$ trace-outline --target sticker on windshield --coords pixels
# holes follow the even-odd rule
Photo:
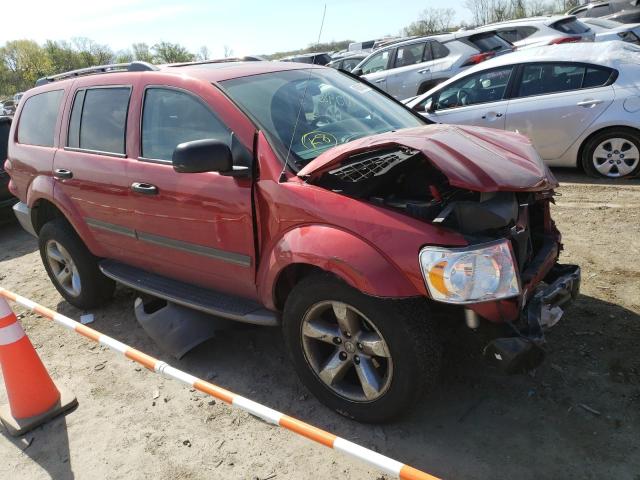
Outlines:
[[[313,150],[334,146],[338,144],[336,137],[329,133],[324,132],[320,131],[312,131],[307,133],[302,136],[301,141],[304,147],[308,149]]]
[[[372,90],[371,88],[366,85],[362,83],[355,83],[350,86],[350,88],[359,92],[360,93],[366,93]]]

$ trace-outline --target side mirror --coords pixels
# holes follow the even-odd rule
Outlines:
[[[363,75],[363,71],[362,68],[355,68],[350,72],[354,75],[358,76],[362,76]]]
[[[223,174],[233,171],[233,161],[230,147],[226,144],[218,140],[210,139],[204,139],[178,144],[174,151],[172,158],[172,162],[174,170],[179,173],[188,173],[219,172]]]
[[[414,111],[422,113],[424,112],[428,113],[432,113],[435,110],[434,105],[433,99],[430,99],[426,102],[422,102],[413,107]]]

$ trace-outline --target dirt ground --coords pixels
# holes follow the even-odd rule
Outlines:
[[[506,376],[487,364],[465,344],[469,338],[450,346],[439,388],[421,402],[415,411],[398,422],[380,426],[364,425],[349,421],[323,407],[299,384],[283,350],[283,343],[278,329],[240,328],[228,331],[202,345],[178,362],[163,354],[138,325],[133,314],[134,291],[119,287],[110,306],[91,312],[96,315],[95,328],[189,372],[409,464],[447,479],[640,479],[640,182],[593,182],[577,172],[556,172],[563,183],[553,214],[564,236],[563,262],[581,264],[583,275],[582,294],[569,312],[549,334],[547,362],[530,374]],[[59,418],[20,439],[13,439],[0,428],[0,479],[213,479],[384,479],[388,477],[351,459],[254,418],[152,373],[113,353],[28,312],[21,320],[54,379],[77,394],[80,406],[66,417]],[[0,227],[0,285],[78,320],[82,312],[63,302],[48,279],[41,264],[35,240],[13,223]],[[0,387],[0,404],[6,401],[4,388]]]

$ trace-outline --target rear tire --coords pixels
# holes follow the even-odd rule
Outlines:
[[[630,178],[636,176],[640,173],[640,134],[634,129],[622,127],[616,127],[597,133],[586,142],[582,151],[581,163],[585,171],[589,176],[597,178]]]
[[[302,382],[321,402],[345,416],[361,422],[376,422],[387,421],[407,412],[436,381],[440,369],[441,347],[434,322],[425,299],[395,300],[384,300],[365,295],[328,274],[316,274],[305,278],[293,288],[285,303],[283,318],[284,337],[295,369]],[[352,324],[351,332],[346,332],[343,321]]]
[[[90,309],[101,305],[112,297],[115,287],[115,282],[102,274],[98,267],[98,258],[92,255],[70,224],[64,218],[57,218],[46,223],[39,232],[38,240],[41,258],[50,279],[60,294],[71,304],[81,309]]]

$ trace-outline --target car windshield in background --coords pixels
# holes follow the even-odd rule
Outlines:
[[[221,82],[222,87],[235,102],[249,114],[285,154],[291,145],[291,153],[297,167],[302,167],[328,149],[355,139],[384,132],[423,125],[422,121],[402,106],[366,85],[337,71],[329,69],[314,69],[310,70],[292,70],[244,77]]]
[[[569,18],[558,21],[551,25],[552,28],[563,33],[568,34],[581,34],[589,32],[590,30],[588,26],[574,18]]]
[[[494,32],[487,32],[470,36],[467,40],[474,45],[482,52],[494,51],[511,50],[513,46],[507,41]]]

